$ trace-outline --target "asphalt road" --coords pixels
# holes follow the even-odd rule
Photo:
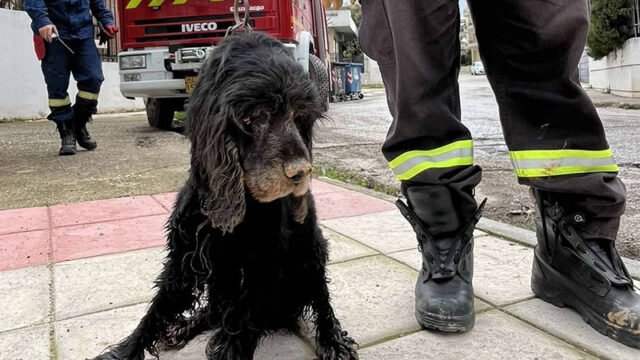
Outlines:
[[[0,209],[40,206],[60,203],[176,191],[184,183],[189,165],[189,143],[184,137],[175,133],[159,131],[149,128],[142,113],[97,116],[90,127],[99,144],[96,151],[80,151],[76,156],[62,157],[57,155],[59,139],[53,124],[47,121],[8,123],[0,124]],[[317,126],[315,138],[315,168],[317,173],[349,179],[354,182],[384,189],[392,194],[399,187],[379,150],[391,120],[387,108],[383,89],[365,90],[366,97],[362,100],[333,104],[326,119]],[[525,187],[518,185],[509,160],[501,131],[495,99],[484,77],[467,76],[460,77],[463,106],[463,120],[471,130],[475,140],[476,161],[484,168],[483,181],[477,190],[478,197],[489,197],[484,217],[530,228],[533,226],[533,208]],[[619,247],[625,255],[640,259],[640,245],[637,240],[640,229],[640,160],[637,155],[640,148],[637,123],[640,119],[640,110],[627,110],[608,108],[600,110],[614,153],[621,166],[621,176],[627,185],[629,201],[621,233]]]

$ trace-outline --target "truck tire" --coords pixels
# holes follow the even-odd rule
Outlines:
[[[184,99],[162,98],[149,98],[146,102],[146,112],[149,126],[165,130],[173,130],[174,111],[180,110],[184,105]]]
[[[328,74],[327,70],[324,63],[316,56],[310,53],[309,60],[309,71],[310,77],[315,83],[318,89],[319,94],[322,102],[322,107],[323,111],[327,111],[329,107],[329,102],[330,86]]]

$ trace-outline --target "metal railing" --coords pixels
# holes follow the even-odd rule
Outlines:
[[[0,0],[0,8],[8,9],[13,10],[23,10],[23,0]]]
[[[116,37],[106,42],[102,47],[98,49],[103,61],[108,61],[113,62],[117,61],[117,55],[120,50],[119,36]],[[114,18],[117,24],[118,15],[117,0],[105,0],[106,7],[112,11]]]
[[[636,37],[640,37],[640,0],[634,0],[633,8],[632,9],[633,13],[632,17],[633,25],[633,36]]]

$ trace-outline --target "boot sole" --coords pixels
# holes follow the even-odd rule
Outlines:
[[[562,284],[570,281],[567,277],[552,268],[539,258],[536,253],[534,260],[531,284],[531,288],[535,296],[546,302],[550,303],[558,307],[562,308],[567,306],[576,310],[582,317],[584,321],[601,334],[625,345],[636,348],[640,348],[640,333],[634,334],[608,321],[594,311],[570,290],[554,284]]]
[[[82,143],[78,142],[78,145],[83,148],[90,151],[91,150],[93,150],[97,148],[97,143],[95,144],[90,144]]]
[[[475,312],[466,315],[458,316],[445,316],[416,310],[415,314],[417,321],[423,328],[427,329],[453,333],[466,332],[472,329],[475,323]]]

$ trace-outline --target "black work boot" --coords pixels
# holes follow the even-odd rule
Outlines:
[[[461,198],[455,196],[455,191],[445,186],[426,186],[422,187],[409,188],[407,192],[408,206],[399,199],[396,203],[402,214],[409,222],[416,233],[422,258],[422,267],[415,287],[416,318],[419,324],[424,328],[448,332],[461,332],[470,330],[475,324],[474,296],[472,283],[473,271],[473,230],[479,219],[486,200],[476,209],[476,203],[471,194]]]
[[[76,111],[74,115],[74,122],[75,136],[77,140],[78,145],[87,150],[92,150],[97,147],[97,143],[95,139],[91,136],[87,129],[86,124],[91,121],[91,115]]]
[[[74,133],[73,124],[70,120],[66,122],[61,124],[57,124],[57,128],[61,139],[61,146],[59,150],[59,155],[73,155],[77,153],[76,144],[76,139]]]
[[[590,220],[580,213],[567,211],[559,204],[551,199],[551,194],[538,190],[532,190],[537,204],[537,233],[538,245],[535,249],[531,286],[536,297],[560,307],[569,306],[578,311],[586,322],[599,332],[628,346],[640,348],[640,295],[634,291],[633,281],[615,248],[613,241],[606,239],[593,239],[585,238],[583,228]]]

